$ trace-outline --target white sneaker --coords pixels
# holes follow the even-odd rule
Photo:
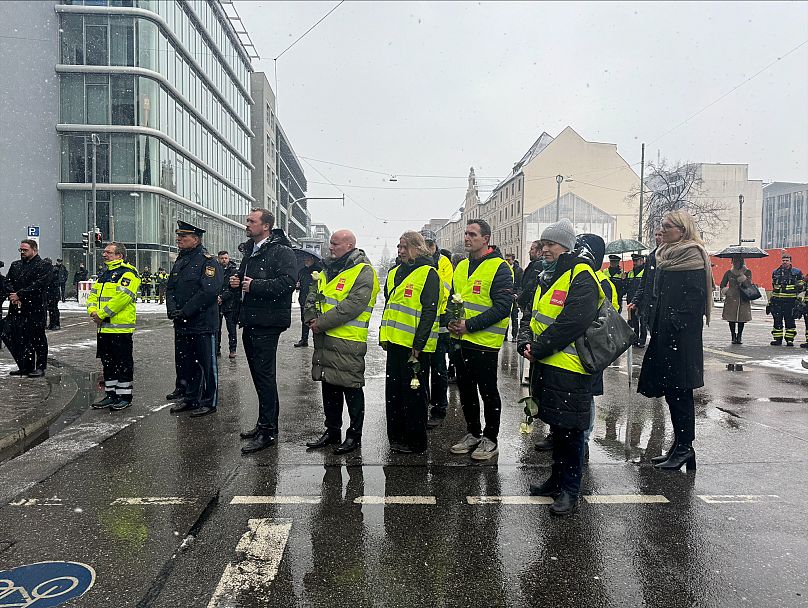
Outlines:
[[[483,437],[476,448],[471,455],[471,458],[475,460],[487,460],[497,455],[498,453],[498,445],[488,438],[487,437]]]
[[[473,451],[480,443],[482,439],[475,437],[472,433],[467,433],[461,440],[450,448],[450,452],[454,454],[466,454]]]

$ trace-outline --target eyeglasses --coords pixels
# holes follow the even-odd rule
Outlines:
[[[682,230],[680,229],[682,228],[674,224],[666,223],[663,222],[661,225],[662,230],[671,230],[675,228]]]

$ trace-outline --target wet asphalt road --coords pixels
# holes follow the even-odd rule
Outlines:
[[[465,431],[455,388],[450,388],[450,412],[446,424],[430,432],[430,449],[423,455],[390,454],[384,430],[384,357],[376,346],[368,355],[365,434],[361,451],[340,458],[327,451],[307,451],[303,443],[323,430],[319,385],[309,381],[310,349],[295,349],[296,325],[282,337],[280,352],[280,445],[249,457],[241,457],[238,431],[253,426],[257,401],[242,352],[235,361],[220,361],[220,412],[198,420],[169,415],[163,398],[173,384],[173,351],[170,325],[158,316],[142,317],[136,344],[136,405],[116,414],[85,409],[95,395],[84,389],[42,444],[0,465],[0,569],[46,560],[78,561],[92,565],[98,578],[88,594],[64,606],[452,606],[808,606],[808,532],[804,486],[808,475],[808,373],[799,363],[803,349],[770,348],[767,319],[757,312],[741,346],[729,346],[727,323],[718,320],[705,332],[706,387],[697,393],[697,472],[657,472],[647,462],[666,447],[672,435],[664,404],[637,396],[623,367],[606,372],[606,395],[598,400],[598,416],[583,491],[587,498],[574,518],[553,519],[542,504],[522,504],[530,481],[549,475],[549,457],[532,449],[541,427],[530,438],[516,432],[521,418],[515,344],[506,344],[501,355],[500,385],[504,403],[498,460],[481,465],[447,450]],[[97,370],[91,328],[76,317],[66,317],[63,331],[51,335],[56,357],[67,366],[50,374],[71,373],[86,389]],[[744,372],[727,372],[726,363],[744,363]],[[404,504],[377,504],[386,497]]]

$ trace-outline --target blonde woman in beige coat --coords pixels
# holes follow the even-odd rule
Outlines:
[[[748,281],[751,285],[752,273],[745,265],[743,257],[736,256],[732,258],[732,268],[726,271],[719,285],[725,298],[722,315],[722,319],[729,322],[732,339],[732,344],[742,344],[742,336],[744,324],[752,319],[750,302],[742,298],[740,291],[740,285]]]

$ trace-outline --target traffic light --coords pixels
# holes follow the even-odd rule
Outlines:
[[[89,250],[90,232],[83,232],[82,235],[82,248],[85,250]]]
[[[94,237],[94,242],[96,246],[96,247],[100,247],[102,244],[102,236],[101,231],[99,228],[95,228]]]

